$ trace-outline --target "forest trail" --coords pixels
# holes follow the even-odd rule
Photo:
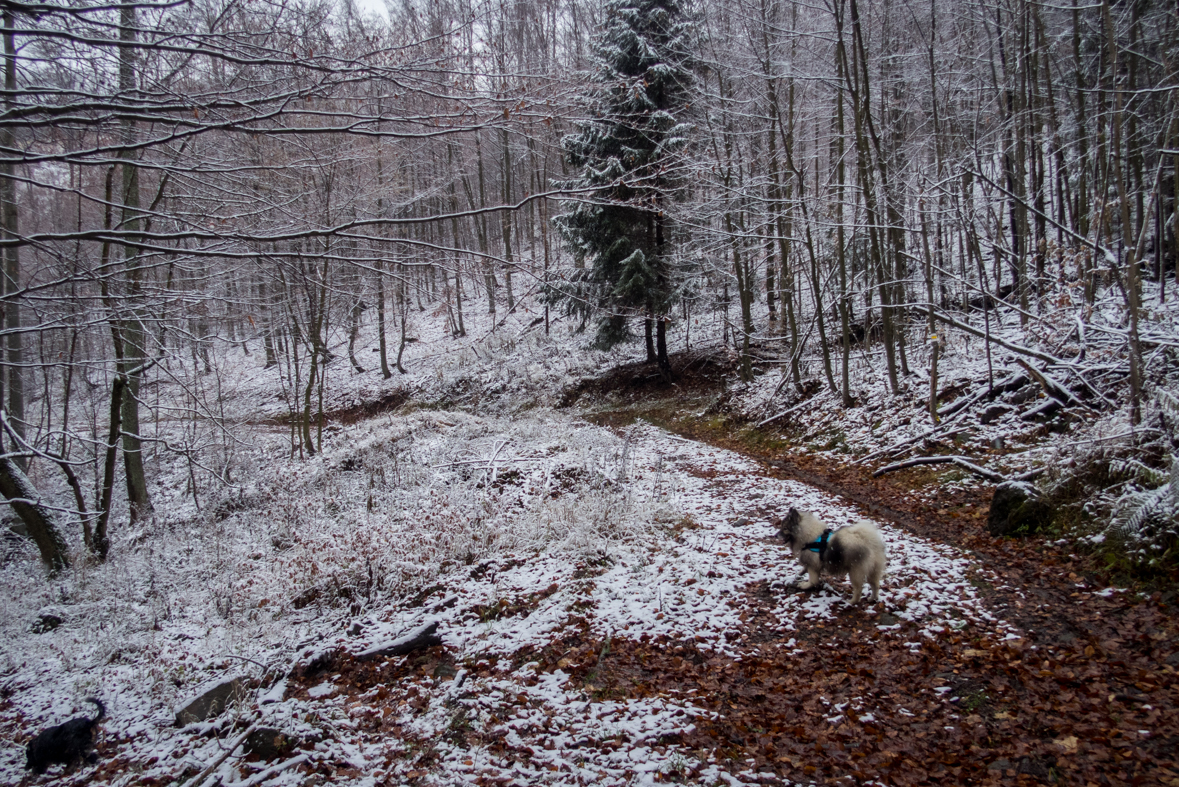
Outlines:
[[[904,784],[1172,783],[1176,776],[1175,624],[1157,600],[1094,586],[1075,574],[1067,557],[1045,543],[1018,551],[983,535],[979,517],[938,515],[961,500],[906,501],[860,485],[851,494],[900,511],[903,526],[877,517],[888,545],[890,562],[880,605],[849,606],[846,581],[804,594],[792,586],[799,573],[775,538],[771,519],[791,506],[815,511],[835,527],[865,514],[846,500],[791,479],[789,471],[640,424],[628,428],[619,478],[687,513],[656,538],[575,566],[537,556],[511,555],[458,570],[406,607],[383,609],[328,649],[304,654],[313,664],[286,683],[284,700],[263,710],[289,727],[307,713],[338,717],[341,738],[316,745],[329,753],[312,769],[335,781],[372,775],[377,783],[472,784],[784,784],[821,782]],[[377,647],[425,620],[439,620],[443,645],[405,657],[363,662],[347,656]],[[837,475],[828,485],[852,485]]]
[[[192,628],[193,612],[178,609],[148,639],[122,634],[116,656],[54,671],[33,649],[0,698],[5,726],[17,740],[38,725],[24,708],[47,681],[101,683],[113,714],[103,725],[97,767],[28,775],[10,749],[2,772],[21,785],[1177,784],[1178,665],[1173,599],[1106,587],[1078,558],[1044,539],[996,540],[985,534],[983,490],[973,483],[928,490],[929,470],[904,471],[873,480],[869,472],[812,455],[749,454],[748,446],[712,445],[614,412],[608,429],[554,413],[538,413],[532,422],[425,411],[342,426],[322,474],[286,479],[288,494],[321,501],[340,531],[324,530],[301,551],[275,545],[274,559],[254,560],[255,541],[245,541],[234,592],[245,613],[264,609],[292,577],[264,572],[281,563],[320,571],[326,588],[341,577],[327,549],[355,564],[368,541],[357,528],[373,510],[374,478],[387,478],[389,490],[422,507],[405,533],[469,521],[465,505],[485,506],[500,541],[477,557],[446,560],[410,595],[374,595],[370,604],[348,611],[346,600],[309,597],[257,628],[235,624],[267,650],[253,658],[269,665],[261,674],[246,662],[252,693],[231,715],[177,729],[162,693],[170,685],[141,677],[187,665],[217,674],[242,665],[214,657],[221,636]],[[802,572],[776,537],[773,520],[793,506],[815,513],[836,528],[866,517],[879,524],[890,556],[880,604],[850,605],[844,580],[804,593],[794,586]],[[221,539],[271,538],[260,524],[283,511],[244,500]],[[246,728],[282,730],[285,745],[269,755],[234,747]],[[406,636],[436,622],[441,644],[398,656],[379,655]],[[78,622],[25,644],[68,648],[59,637]],[[392,527],[401,519],[371,520],[360,531]],[[377,495],[376,511],[402,504]],[[414,434],[413,465],[403,441]]]
[[[415,609],[391,610],[346,649],[360,653],[429,616],[439,620],[444,646],[379,666],[338,657],[288,685],[287,696],[311,703],[329,696],[372,717],[375,737],[419,741],[423,748],[403,774],[442,784],[451,779],[488,783],[619,783],[670,781],[758,784],[908,769],[904,759],[925,759],[895,738],[918,718],[929,724],[955,716],[956,683],[922,674],[930,658],[948,648],[1014,649],[1022,635],[986,610],[978,588],[998,579],[980,573],[965,555],[882,523],[891,559],[882,605],[850,607],[846,582],[809,594],[791,587],[799,572],[776,539],[771,520],[793,506],[815,511],[836,526],[861,518],[855,507],[733,453],[638,424],[625,432],[628,453],[619,473],[685,515],[653,542],[575,566],[518,557],[481,564],[436,587]],[[396,771],[401,758],[393,756],[386,768]]]
[[[1021,540],[993,538],[985,531],[991,485],[936,485],[937,472],[917,468],[877,478],[867,468],[806,453],[785,455],[693,428],[691,421],[675,420],[664,425],[733,448],[761,462],[772,476],[800,481],[834,495],[906,533],[956,547],[969,556],[977,573],[975,583],[989,612],[1013,626],[1020,638],[997,647],[979,648],[977,636],[950,636],[946,641],[926,642],[924,659],[882,659],[889,651],[874,644],[864,656],[892,667],[872,670],[869,683],[907,698],[905,687],[933,687],[957,702],[957,708],[940,707],[925,722],[893,718],[883,748],[858,736],[844,737],[852,757],[840,756],[803,758],[822,781],[848,775],[895,784],[952,781],[956,783],[1052,783],[1177,785],[1179,629],[1175,617],[1178,592],[1169,584],[1161,591],[1136,592],[1110,586],[1108,575],[1086,557],[1071,553],[1075,545],[1038,536]],[[854,663],[836,648],[814,660],[819,671],[840,671],[829,659],[848,664],[848,675],[854,675]],[[892,756],[884,767],[854,767],[855,761],[871,762],[865,750]],[[941,733],[965,727],[975,738],[956,743]],[[998,578],[994,585],[981,578],[985,575]]]

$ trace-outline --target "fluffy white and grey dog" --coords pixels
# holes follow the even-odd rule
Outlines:
[[[885,547],[877,528],[870,522],[864,521],[833,531],[813,514],[791,508],[787,515],[778,521],[779,533],[795,558],[799,560],[808,572],[808,580],[798,586],[803,590],[818,586],[822,574],[838,577],[848,575],[853,586],[852,605],[859,602],[865,581],[872,586],[871,601],[878,601],[880,585],[887,563]]]

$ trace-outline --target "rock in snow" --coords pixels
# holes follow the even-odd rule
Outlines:
[[[1050,522],[1053,512],[1051,507],[1030,483],[1017,481],[1006,481],[997,486],[993,497],[988,520],[988,531],[994,536],[1025,535],[1035,533]]]
[[[179,706],[175,712],[175,725],[182,726],[212,718],[222,713],[230,702],[244,698],[248,690],[247,680],[241,676],[222,681],[204,690],[195,697]]]

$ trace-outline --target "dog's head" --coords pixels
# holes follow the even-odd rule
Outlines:
[[[778,534],[783,540],[788,548],[793,552],[796,545],[801,542],[800,530],[802,515],[797,509],[792,507],[785,517],[781,518],[777,521],[778,529]]]

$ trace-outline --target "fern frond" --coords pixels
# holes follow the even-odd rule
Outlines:
[[[1169,476],[1166,472],[1149,466],[1136,459],[1130,458],[1110,460],[1110,470],[1114,475],[1127,476],[1133,480],[1140,481],[1151,486],[1158,486],[1169,482]]]
[[[1171,455],[1171,461],[1170,478],[1168,484],[1171,497],[1178,509],[1179,507],[1179,457]]]
[[[1114,528],[1127,537],[1134,539],[1140,535],[1144,524],[1161,504],[1164,494],[1160,494],[1161,489],[1130,492],[1120,500],[1112,523]]]
[[[1164,422],[1173,435],[1179,431],[1179,398],[1162,388],[1155,389],[1154,399],[1158,405],[1160,413]]]
[[[1170,469],[1163,481],[1151,489],[1130,491],[1122,495],[1115,504],[1109,530],[1122,537],[1131,549],[1131,553],[1145,560],[1171,549],[1179,536],[1179,457],[1171,455]]]

